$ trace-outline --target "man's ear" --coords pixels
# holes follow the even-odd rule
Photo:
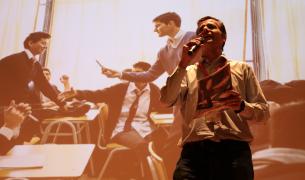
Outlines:
[[[168,23],[168,25],[175,26],[177,26],[173,20],[170,20]]]
[[[223,38],[223,43],[225,43],[226,42],[227,36],[223,34],[222,36]]]
[[[31,40],[29,41],[28,42],[28,46],[31,47],[33,43],[33,41]]]

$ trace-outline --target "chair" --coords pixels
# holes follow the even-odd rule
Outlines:
[[[53,136],[53,143],[55,143],[58,136],[72,136],[74,145],[75,144],[82,143],[81,138],[82,140],[81,132],[84,130],[86,134],[87,140],[86,144],[87,143],[91,144],[91,140],[89,126],[89,122],[92,121],[97,114],[98,110],[92,109],[86,115],[78,117],[65,117],[53,118],[45,119],[42,123],[47,125],[44,130],[41,125],[41,129],[42,137],[40,143],[43,144],[47,143],[48,138]],[[65,125],[71,129],[71,132],[60,132],[60,130],[63,125]],[[94,176],[95,172],[92,159],[90,159],[89,164],[90,162],[90,166],[91,174]],[[51,131],[55,129],[55,132]]]
[[[156,153],[153,146],[154,146],[152,141],[150,141],[148,147],[149,155],[147,158],[147,159],[152,176],[152,180],[167,180],[169,179],[167,173],[164,163],[163,159]]]
[[[256,179],[261,180],[275,180],[298,179],[305,179],[305,150],[301,149],[288,148],[282,147],[278,147],[274,148],[270,148],[258,151],[253,154],[252,155],[254,170],[255,175]]]
[[[98,116],[99,128],[100,126],[99,132],[97,146],[100,150],[105,150],[109,151],[108,155],[102,168],[99,174],[97,179],[103,179],[104,176],[109,164],[114,156],[116,154],[123,151],[129,150],[130,149],[126,147],[119,144],[113,143],[108,143],[107,145],[105,138],[105,124],[108,118],[108,105],[104,103],[100,103],[98,104],[99,108],[99,112]]]
[[[72,136],[73,138],[73,142],[74,144],[78,144],[77,131],[75,127],[72,122],[71,122],[67,120],[57,120],[59,121],[54,121],[50,122],[44,130],[41,127],[41,131],[43,135],[41,139],[41,144],[45,144],[47,142],[48,138],[48,137],[52,136],[54,137],[53,142],[54,144],[56,140],[57,135],[58,136]],[[66,124],[67,126],[71,128],[71,133],[61,133],[59,132],[62,124]],[[52,132],[53,127],[54,128],[56,128],[56,131],[54,132]]]

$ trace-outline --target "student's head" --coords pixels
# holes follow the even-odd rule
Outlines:
[[[24,41],[24,48],[25,48],[31,51],[33,55],[43,54],[47,47],[49,39],[51,38],[51,35],[45,32],[34,32],[30,34],[29,34]]]
[[[168,12],[158,16],[153,19],[154,27],[155,25],[154,32],[158,32],[159,37],[162,37],[167,35],[171,35],[175,32],[180,29],[181,23],[181,19],[179,15],[177,13],[173,12]]]
[[[46,68],[43,68],[43,73],[47,80],[50,81],[51,77],[51,74],[50,69]]]
[[[205,16],[197,21],[197,27],[196,34],[202,36],[206,39],[207,43],[212,42],[217,46],[220,46],[222,51],[225,44],[227,36],[226,29],[222,21],[214,17],[210,16]]]
[[[133,64],[132,72],[141,72],[148,71],[151,66],[149,63],[142,61],[138,61],[137,63]],[[135,83],[137,87],[141,89],[142,88],[143,88],[148,84],[146,83],[142,83],[136,82],[138,83]]]
[[[137,63],[133,64],[132,72],[141,72],[149,70],[149,69],[151,66],[150,64],[144,61],[138,61]]]

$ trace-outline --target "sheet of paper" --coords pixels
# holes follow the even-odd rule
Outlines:
[[[0,156],[0,168],[41,168],[44,166],[46,158],[45,154],[35,154],[33,155],[29,154],[25,154],[23,155],[16,155]]]

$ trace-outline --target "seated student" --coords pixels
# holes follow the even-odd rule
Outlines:
[[[154,130],[154,127],[149,116],[150,112],[155,111],[162,111],[164,107],[159,100],[160,96],[159,88],[154,83],[127,82],[123,82],[101,90],[92,91],[88,90],[80,90],[74,91],[74,97],[78,99],[84,99],[95,103],[104,102],[109,106],[109,118],[106,125],[105,134],[106,141],[118,143],[133,149],[139,154],[144,156],[147,150],[147,143],[152,140],[151,134]],[[132,71],[135,72],[141,72],[146,71],[150,68],[150,64],[141,61],[134,64]],[[63,93],[58,96],[65,98],[65,94],[67,98],[69,93]]]
[[[20,128],[26,116],[28,116],[31,112],[31,107],[27,104],[21,103],[17,104],[16,105],[14,101],[11,101],[10,105],[7,107],[0,110],[0,118],[3,118],[4,123],[2,127],[0,129],[0,155],[6,154],[16,143],[15,139],[19,134]]]

